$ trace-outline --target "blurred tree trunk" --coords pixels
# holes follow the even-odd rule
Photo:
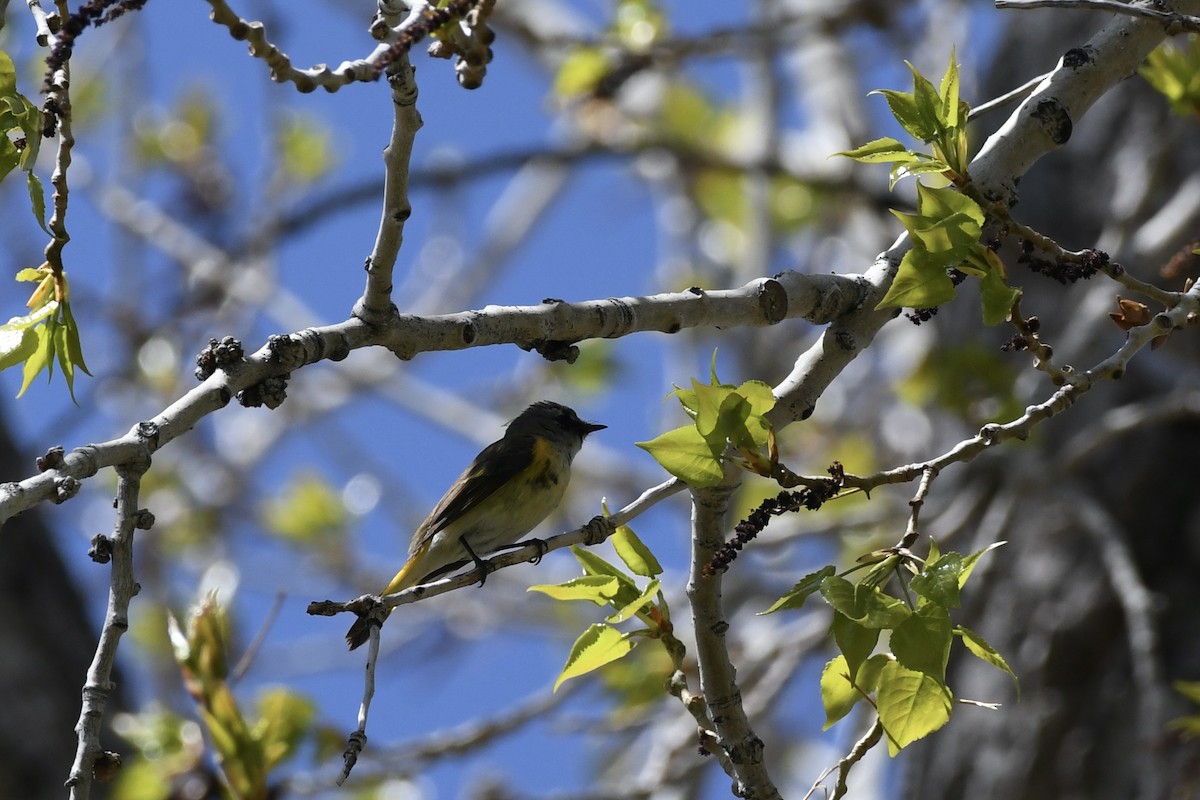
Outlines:
[[[994,503],[965,528],[984,537],[985,517],[1008,502],[1013,513],[998,537],[1009,541],[974,592],[963,619],[1007,657],[1022,682],[1019,703],[1003,675],[969,659],[952,661],[949,682],[965,699],[1005,701],[999,713],[959,706],[948,730],[915,746],[907,769],[907,797],[988,800],[1200,798],[1200,742],[1183,743],[1167,729],[1168,720],[1197,711],[1170,688],[1173,680],[1200,680],[1200,494],[1196,490],[1196,454],[1200,452],[1195,337],[1176,337],[1114,386],[1086,397],[1087,412],[1052,420],[1032,443],[969,465],[963,481],[989,493]],[[1147,235],[1145,224],[1200,167],[1194,141],[1195,121],[1171,117],[1164,101],[1136,77],[1109,94],[1075,129],[1069,144],[1037,165],[1023,181],[1015,215],[1072,249],[1097,245],[1141,277],[1178,290],[1183,280],[1158,274],[1173,252]],[[1062,287],[1020,274],[1015,278],[1028,287],[1022,311],[1040,315],[1057,357],[1085,367],[1120,340],[1103,313],[1116,308],[1114,287],[1081,282],[1064,297]],[[993,97],[1032,75],[1013,74],[1013,64],[1032,72],[1048,68],[1045,52],[1061,53],[1082,43],[1103,19],[1059,11],[1039,14],[1036,24],[1024,11],[1012,16],[982,97]],[[1186,223],[1193,239],[1200,231],[1195,213]]]
[[[66,797],[64,785],[76,749],[75,726],[80,712],[81,688],[97,639],[85,613],[83,602],[63,564],[43,515],[35,508],[5,523],[2,534],[3,554],[0,563],[0,689],[0,797],[27,800]],[[4,420],[0,417],[0,481],[18,480],[28,475],[32,457],[18,452]],[[109,719],[118,699],[109,703]]]

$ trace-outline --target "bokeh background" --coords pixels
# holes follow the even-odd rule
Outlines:
[[[304,747],[276,773],[277,797],[728,797],[728,779],[696,752],[693,726],[661,687],[667,661],[647,643],[624,662],[549,692],[575,636],[598,617],[594,607],[565,607],[524,589],[579,574],[567,552],[491,576],[486,585],[404,608],[387,623],[367,753],[344,790],[331,787],[361,694],[362,654],[344,652],[344,620],[307,617],[308,601],[349,598],[382,586],[402,561],[409,533],[476,451],[531,400],[553,398],[610,427],[587,441],[568,500],[540,533],[567,529],[663,480],[661,469],[635,444],[685,421],[669,391],[716,366],[723,380],[778,382],[820,331],[797,319],[768,329],[695,331],[584,343],[573,366],[508,347],[422,355],[404,364],[385,352],[362,352],[294,374],[280,410],[226,408],[157,454],[142,495],[158,522],[135,545],[139,583],[106,745],[127,755],[124,776],[103,790],[111,798],[216,797],[216,774],[167,640],[167,614],[183,617],[212,590],[230,612],[233,661],[255,645],[235,688],[249,709],[262,692],[281,685],[313,710]],[[495,57],[480,90],[460,89],[450,64],[414,51],[423,120],[412,162],[412,213],[397,269],[395,302],[403,312],[434,314],[479,307],[736,286],[778,271],[861,273],[901,230],[886,208],[911,206],[910,182],[888,194],[885,171],[829,156],[899,129],[871,88],[909,88],[905,59],[935,79],[956,49],[966,99],[975,106],[1044,72],[1111,18],[1077,11],[1002,11],[969,0],[704,3],[639,0],[501,0],[494,15]],[[72,65],[77,138],[66,260],[92,378],[79,377],[73,405],[59,376],[18,393],[20,374],[0,373],[0,481],[29,476],[37,453],[119,436],[194,386],[193,357],[211,337],[234,336],[254,351],[271,335],[344,319],[358,296],[375,231],[391,108],[385,84],[303,95],[274,83],[199,3],[155,3],[82,37]],[[894,760],[873,752],[851,777],[853,798],[1188,798],[1200,793],[1200,751],[1167,729],[1169,720],[1195,711],[1170,685],[1200,677],[1200,529],[1194,477],[1200,385],[1194,338],[1180,334],[1024,443],[1012,443],[940,477],[921,517],[928,533],[961,552],[1008,540],[980,572],[960,619],[1002,651],[1022,680],[1020,702],[1007,676],[963,657],[950,663],[957,695],[1004,704],[999,711],[960,707],[948,727]],[[103,614],[108,572],[86,557],[91,536],[111,529],[113,476],[100,474],[71,503],[27,513],[4,526],[0,574],[0,796],[60,797],[72,756],[80,686]],[[897,318],[824,395],[813,418],[782,434],[784,460],[797,471],[819,475],[834,458],[859,474],[927,458],[1052,391],[1023,355],[1000,352],[1012,330],[981,328],[976,299],[968,293],[920,327]],[[800,613],[755,617],[811,568],[896,542],[914,487],[898,487],[775,522],[727,576],[725,599],[748,708],[784,797],[800,797],[870,724],[863,714],[824,732],[816,679],[832,651],[819,601]],[[1200,217],[1196,123],[1135,76],[1110,93],[1022,182],[1017,217],[1072,248],[1102,247],[1144,279],[1179,288]],[[1116,287],[1101,280],[1064,288],[1009,265],[1046,337],[1065,361],[1087,367],[1119,347],[1123,334],[1108,321]],[[369,53],[370,2],[240,3],[297,65],[339,62]],[[678,496],[633,523],[666,567],[663,585],[685,639],[688,507]],[[40,263],[44,241],[17,180],[1,184],[4,275]],[[9,7],[0,44],[18,63],[22,89],[34,96],[42,68],[25,8]],[[10,317],[22,312],[25,284],[0,292]],[[748,480],[738,507],[749,510],[771,487]],[[1001,124],[1011,105],[978,121],[977,143]]]

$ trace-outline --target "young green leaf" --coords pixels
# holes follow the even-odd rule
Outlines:
[[[652,552],[629,526],[620,526],[610,539],[617,554],[632,572],[643,577],[652,577],[662,574],[663,568]]]
[[[896,661],[889,661],[881,670],[875,696],[880,721],[887,735],[890,755],[895,756],[902,748],[940,728],[949,720],[952,706],[952,694],[947,686],[924,673],[908,669]]]
[[[880,676],[885,665],[895,659],[885,653],[878,653],[867,659],[858,670],[855,683],[862,692],[871,693],[877,690]]]
[[[45,222],[45,203],[44,188],[38,176],[31,170],[27,172],[27,187],[33,213],[41,229],[48,235],[52,235]]]
[[[52,373],[54,354],[54,331],[51,325],[52,319],[35,329],[35,334],[37,338],[36,349],[25,361],[23,372],[22,385],[17,396],[21,397],[31,384],[33,380],[44,368]]]
[[[91,374],[86,365],[82,351],[78,326],[71,311],[70,303],[64,299],[62,306],[62,322],[67,331],[67,348],[71,363],[90,376]]]
[[[913,590],[926,599],[947,608],[956,608],[960,605],[959,594],[959,579],[962,569],[962,559],[959,554],[951,552],[940,558],[932,565],[927,563],[924,569],[912,579],[910,585]]]
[[[528,587],[526,591],[542,593],[556,600],[583,600],[592,602],[599,606],[607,605],[616,595],[620,587],[619,579],[610,576],[586,575],[571,579],[559,584],[541,584]]]
[[[963,587],[981,557],[995,549],[1006,544],[1006,541],[998,541],[976,552],[964,557],[962,563],[962,570],[959,576],[959,587]]]
[[[822,595],[833,608],[864,627],[876,629],[895,628],[912,613],[903,602],[882,592],[876,587],[860,583],[856,585],[838,576],[829,576],[822,581],[820,589]]]
[[[652,600],[659,591],[661,585],[659,579],[653,579],[647,584],[638,597],[621,607],[614,613],[605,618],[605,622],[609,624],[617,624],[637,615],[646,605],[650,604]]]
[[[699,488],[715,486],[724,477],[720,457],[722,450],[713,448],[701,435],[695,425],[688,425],[667,432],[647,442],[639,442],[635,444],[650,453],[664,469],[690,485]]]
[[[919,137],[926,142],[932,141],[945,126],[941,118],[941,102],[937,91],[931,82],[926,78],[910,63],[905,61],[913,76],[913,94],[916,111],[926,130],[932,131],[932,135]]]
[[[955,287],[943,264],[936,262],[924,250],[914,247],[905,254],[890,288],[876,308],[881,309],[892,307],[929,308],[948,302],[955,297]]]
[[[1008,317],[1014,304],[1021,294],[1021,290],[1007,286],[1000,272],[994,269],[988,271],[981,281],[980,288],[984,323],[989,326],[1004,322]]]
[[[959,625],[954,628],[953,632],[963,638],[963,643],[973,655],[1011,676],[1016,687],[1018,701],[1020,697],[1020,687],[1018,678],[1006,661],[994,648],[979,635],[964,626]]]
[[[38,335],[30,328],[7,330],[0,326],[0,370],[6,369],[17,364],[25,362],[36,350],[38,345]]]
[[[614,604],[624,605],[632,601],[640,594],[640,590],[632,578],[617,567],[601,557],[590,549],[572,546],[571,551],[584,569],[585,575],[615,578],[618,582],[617,591],[611,596]]]
[[[763,615],[773,613],[780,610],[789,610],[801,608],[808,597],[815,592],[819,591],[823,580],[834,575],[836,571],[834,565],[827,565],[819,570],[806,575],[785,594],[776,601],[766,610],[759,613]]]
[[[833,155],[847,157],[862,163],[905,163],[917,161],[919,157],[896,139],[889,137],[884,137],[867,143],[853,150],[839,152]]]
[[[835,641],[845,660],[850,674],[856,674],[873,651],[878,641],[880,633],[879,628],[868,628],[835,610],[831,626]]]
[[[890,640],[891,648],[898,661],[906,667],[923,673],[943,683],[952,637],[952,627],[948,612],[945,607],[934,603],[928,603],[895,627]]]
[[[940,109],[940,117],[944,126],[948,129],[956,128],[960,125],[959,79],[955,51],[952,47],[948,68],[943,76],[939,89]]]
[[[914,138],[924,142],[931,141],[936,134],[935,122],[934,118],[922,116],[913,94],[892,90],[882,89],[873,91],[869,94],[881,94],[886,98],[890,111],[902,128]]]
[[[595,623],[582,633],[573,645],[564,667],[554,684],[554,692],[565,681],[585,674],[626,656],[637,643],[627,635],[605,624]]]
[[[862,696],[851,681],[849,669],[844,656],[839,655],[828,662],[824,668],[820,680],[820,693],[826,717],[822,730],[827,730],[838,721],[847,715]]]

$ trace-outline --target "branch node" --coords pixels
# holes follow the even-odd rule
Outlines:
[[[45,472],[52,469],[57,469],[64,465],[64,448],[61,446],[55,446],[48,449],[45,455],[37,458],[35,463],[39,472]]]

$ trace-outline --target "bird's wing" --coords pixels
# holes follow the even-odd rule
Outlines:
[[[509,480],[526,469],[532,461],[535,439],[529,436],[505,438],[491,444],[482,451],[456,482],[456,487],[447,492],[429,516],[427,523],[422,527],[427,538],[443,529],[451,521],[459,518],[477,506],[499,489]]]

